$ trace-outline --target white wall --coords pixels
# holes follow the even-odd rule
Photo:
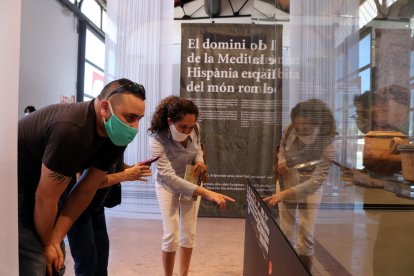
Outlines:
[[[8,1],[0,0],[0,36],[3,40],[0,44],[0,81],[2,88],[0,91],[2,102],[0,110],[0,124],[2,127],[2,132],[0,140],[0,174],[2,179],[1,183],[0,206],[0,275],[18,275],[17,202],[17,125],[19,72],[20,29],[21,9],[21,0]]]
[[[20,78],[19,117],[23,115],[24,108],[28,105],[33,105],[37,108],[43,107],[47,105],[60,102],[60,95],[68,96],[76,94],[76,85],[78,36],[76,30],[76,21],[73,15],[56,0],[22,0],[21,45]]]

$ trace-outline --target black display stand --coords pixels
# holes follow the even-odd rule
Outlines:
[[[260,276],[283,275],[308,276],[310,274],[304,266],[289,242],[285,237],[272,216],[268,208],[252,185],[247,184],[246,188],[247,196],[247,204],[245,228],[244,268],[243,269],[243,276]]]

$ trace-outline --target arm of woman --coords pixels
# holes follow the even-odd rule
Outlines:
[[[109,174],[108,174],[104,177],[103,181],[100,186],[99,189],[111,186],[119,183],[125,181],[133,181],[138,180],[143,181],[147,181],[146,177],[151,176],[152,174],[149,166],[145,165],[140,165],[139,163],[131,167],[125,167],[129,165],[124,164],[124,170],[120,172]]]
[[[201,135],[200,128],[199,124],[197,122],[196,131],[196,136],[197,140],[196,143],[198,147],[197,148],[197,153],[195,158],[195,162],[198,162],[205,163],[204,156],[203,148],[202,148],[200,139]]]
[[[275,206],[276,204],[285,200],[294,199],[296,198],[295,192],[290,188],[283,191],[279,192],[276,193],[271,196],[264,198],[263,201],[265,202],[271,207]]]
[[[267,204],[271,207],[282,201],[292,199],[301,198],[314,192],[323,184],[329,172],[330,167],[331,163],[330,160],[333,160],[335,154],[335,150],[333,142],[325,147],[322,152],[321,158],[322,162],[318,163],[310,178],[302,183],[298,184],[298,185],[280,192],[278,192],[270,196],[263,199]]]
[[[292,126],[290,124],[289,126],[284,132],[281,140],[278,154],[277,159],[278,159],[278,163],[274,165],[276,165],[277,172],[281,175],[285,175],[289,173],[289,170],[287,166],[287,161],[285,156],[286,154],[286,145],[288,141],[287,141],[289,137],[289,134],[291,131]]]
[[[152,150],[153,156],[161,156],[157,163],[157,169],[159,178],[159,182],[160,181],[176,192],[188,196],[201,196],[206,198],[206,199],[216,203],[222,208],[226,207],[226,202],[229,201],[234,202],[234,199],[218,193],[209,190],[194,184],[185,180],[177,175],[176,174],[168,158],[165,153],[164,145],[157,139],[151,136],[150,141],[150,145]]]
[[[334,159],[335,151],[334,142],[329,143],[322,151],[320,158],[321,162],[317,164],[315,169],[312,173],[309,179],[292,188],[295,193],[297,198],[301,198],[307,195],[311,194],[321,187],[321,186],[325,181],[330,169],[331,163],[330,161]]]
[[[195,171],[196,175],[198,175],[204,172],[207,172],[207,167],[205,163],[204,157],[204,153],[200,139],[201,135],[200,131],[200,127],[198,123],[197,124],[195,131],[196,129],[196,138],[197,140],[195,141],[197,146],[197,153],[195,157]]]
[[[161,156],[156,163],[157,170],[159,181],[166,185],[173,190],[178,193],[183,194],[187,196],[192,196],[197,186],[185,180],[177,175],[176,174],[165,152],[164,144],[155,137],[151,137],[149,141],[153,156]]]
[[[201,196],[207,199],[208,200],[213,202],[219,205],[220,207],[220,209],[224,209],[226,206],[227,201],[231,202],[235,202],[236,201],[232,198],[222,194],[214,192],[205,188],[198,186],[197,187],[194,191],[194,195],[197,196]]]

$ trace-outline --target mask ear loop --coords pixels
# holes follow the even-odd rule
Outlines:
[[[109,107],[111,114],[111,116],[114,115],[113,108],[112,110],[111,104],[109,100],[107,100],[108,102]],[[105,123],[106,123],[105,118],[104,116],[103,121]]]
[[[114,114],[110,101],[108,100],[109,107],[111,112],[111,116],[112,115]]]

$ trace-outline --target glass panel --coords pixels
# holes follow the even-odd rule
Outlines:
[[[405,143],[413,139],[414,69],[414,31],[410,29],[409,19],[414,13],[413,1],[396,0],[388,1],[349,1],[333,0],[330,7],[323,5],[324,1],[313,1],[311,6],[306,0],[290,1],[290,22],[284,23],[283,34],[284,44],[299,61],[295,69],[301,73],[298,79],[283,80],[283,102],[288,104],[291,113],[296,104],[312,98],[320,99],[327,103],[335,119],[336,131],[334,163],[324,177],[320,178],[320,187],[311,191],[306,188],[313,181],[317,181],[314,175],[295,169],[294,162],[304,156],[297,157],[293,141],[280,156],[288,169],[288,175],[281,169],[278,178],[278,188],[287,191],[286,184],[293,185],[294,199],[285,194],[284,201],[277,206],[279,213],[277,217],[280,227],[304,261],[310,261],[305,256],[312,255],[317,266],[311,268],[312,275],[397,275],[412,274],[414,266],[407,258],[414,258],[414,242],[411,238],[414,227],[412,220],[414,216],[414,180],[404,176],[404,157],[391,152],[389,145],[395,134]],[[256,18],[264,20],[271,18],[273,9],[260,9],[269,13],[255,11]],[[291,114],[282,114],[295,127]],[[305,242],[310,237],[314,238],[315,245],[310,245]],[[303,220],[304,216],[315,221]],[[258,8],[264,5],[254,5]]]
[[[105,64],[105,43],[96,36],[91,31],[87,30],[86,35],[86,43],[85,56],[86,60],[87,60],[95,65],[100,68],[103,69]]]
[[[411,84],[414,84],[414,51],[411,51],[410,56],[410,63],[411,65],[410,70],[410,74],[411,80],[410,78]]]
[[[414,133],[413,134],[414,124],[414,115],[413,108],[411,108],[409,118],[410,118],[409,127],[409,137],[412,137]],[[413,107],[414,107],[414,90],[411,90],[411,101],[410,106]]]
[[[104,71],[100,70],[86,62],[85,65],[84,92],[87,94],[93,97],[96,97],[101,91],[104,85],[103,86],[104,80]]]
[[[84,13],[94,24],[100,28],[101,28],[101,8],[97,3],[95,0],[84,0],[82,5],[81,8],[82,13]]]
[[[411,51],[410,56],[410,65],[411,63],[410,70],[410,82],[411,96],[410,105],[411,109],[409,117],[410,117],[409,134],[410,137],[412,137],[414,133],[414,109],[414,65],[414,51]]]

